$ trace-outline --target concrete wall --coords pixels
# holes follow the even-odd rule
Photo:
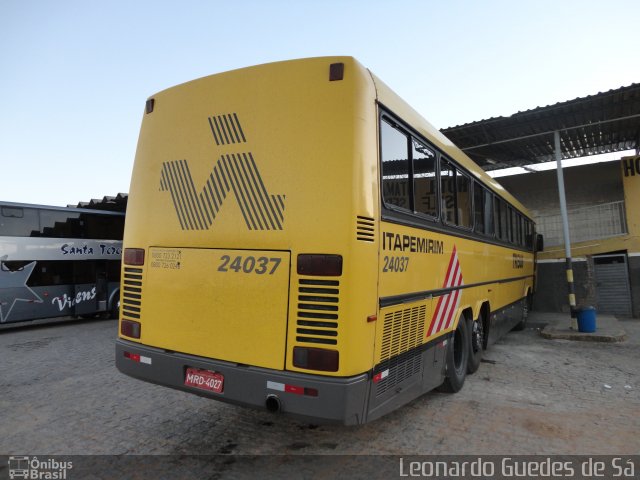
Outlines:
[[[626,216],[629,230],[628,235],[573,244],[572,251],[575,293],[578,306],[597,305],[595,274],[593,255],[617,252],[627,252],[633,316],[640,317],[640,210],[640,171],[635,175],[624,176],[621,162],[616,161],[597,164],[566,168],[564,174],[568,209],[586,207],[606,203],[625,201]],[[528,208],[535,217],[560,213],[556,170],[497,178],[502,185]],[[569,312],[568,297],[563,246],[548,249],[540,255],[541,260],[537,266],[537,291],[534,300],[534,309],[541,311]]]
[[[537,265],[537,274],[536,293],[534,297],[533,309],[538,311],[551,312],[569,312],[568,295],[568,289],[565,271],[566,266],[565,261],[542,262]],[[596,306],[596,294],[594,282],[594,270],[592,258],[579,259],[572,264],[574,275],[574,285],[578,307],[585,306]]]
[[[569,312],[567,297],[568,293],[565,272],[565,261],[560,261],[538,263],[537,289],[533,306],[534,310],[548,312]],[[598,307],[597,300],[593,256],[589,255],[585,258],[579,258],[573,261],[574,283],[578,307],[587,305]],[[640,318],[640,255],[628,255],[629,278],[632,308],[632,315],[636,318]]]
[[[581,207],[624,200],[624,194],[619,162],[607,162],[596,164],[566,168],[563,170],[565,182],[567,208]],[[542,215],[552,213],[559,213],[559,201],[557,177],[556,169],[543,172],[495,178],[502,185],[535,215]]]

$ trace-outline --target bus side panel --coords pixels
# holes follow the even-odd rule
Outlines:
[[[377,418],[420,395],[425,391],[439,385],[442,381],[443,365],[438,354],[438,342],[424,343],[424,329],[431,314],[432,300],[425,300],[381,309],[378,321],[377,332],[376,356],[378,360],[374,369],[372,386],[369,399],[369,420]]]
[[[30,287],[24,286],[16,288],[0,288],[0,297],[5,297],[11,300],[4,305],[1,311],[1,323],[10,323],[29,320],[77,315],[93,314],[98,312],[95,300],[96,288],[95,284],[78,284],[76,285],[68,285],[37,287]]]
[[[381,303],[389,305],[388,310],[382,310],[376,336],[376,351],[374,375],[385,370],[385,365],[391,361],[398,362],[409,357],[412,350],[416,357],[431,344],[440,343],[454,330],[463,310],[470,307],[474,318],[478,317],[482,305],[488,302],[491,310],[488,335],[491,343],[510,330],[521,318],[524,292],[532,285],[533,261],[531,254],[484,242],[383,221],[381,234],[383,238],[380,267],[380,291]],[[442,379],[435,368],[433,381],[425,381],[425,385],[437,385]],[[396,341],[399,346],[389,355],[389,345]],[[420,319],[412,330],[411,322],[415,317]]]
[[[492,312],[490,320],[490,325],[488,335],[488,345],[495,343],[506,334],[512,330],[520,321],[522,319],[523,311],[526,299],[522,298],[508,305],[502,307]]]

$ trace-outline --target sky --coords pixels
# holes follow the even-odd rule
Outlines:
[[[331,55],[352,55],[369,68],[436,127],[443,128],[547,105],[640,82],[640,36],[636,33],[640,9],[639,0],[474,0],[423,1],[397,0],[262,0],[205,1],[119,0],[0,0],[0,200],[51,205],[67,205],[128,191],[145,100],[157,91],[200,77],[251,65],[295,58]]]

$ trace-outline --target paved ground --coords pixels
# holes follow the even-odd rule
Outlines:
[[[594,332],[580,332],[579,329],[572,329],[571,324],[567,317],[561,317],[553,315],[543,314],[539,314],[539,318],[543,318],[550,321],[540,332],[543,337],[548,339],[599,342],[620,342],[626,340],[627,336],[627,332],[624,328],[625,322],[620,322],[615,316],[607,315],[597,315],[595,324],[596,328]]]
[[[454,395],[430,393],[378,421],[361,427],[317,426],[266,413],[247,410],[137,381],[119,374],[114,366],[115,320],[78,322],[1,331],[0,341],[0,455],[143,454],[197,455],[206,454],[228,454],[224,468],[239,469],[238,455],[326,454],[391,455],[437,454],[605,454],[628,455],[640,453],[640,320],[620,321],[629,338],[622,343],[598,343],[543,339],[538,330],[553,317],[533,313],[526,331],[510,333],[486,353],[479,371],[468,378],[462,391]],[[196,479],[198,467],[211,474],[211,466],[193,461]],[[343,468],[334,461],[326,463],[328,470]]]

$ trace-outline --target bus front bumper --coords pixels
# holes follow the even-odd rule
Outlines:
[[[116,366],[120,372],[138,379],[225,402],[259,409],[277,411],[304,420],[327,423],[360,424],[366,421],[366,406],[371,381],[366,373],[351,377],[332,377],[266,369],[194,356],[147,346],[117,338],[116,343]],[[221,394],[185,385],[187,368],[207,370],[221,374],[224,380]]]

